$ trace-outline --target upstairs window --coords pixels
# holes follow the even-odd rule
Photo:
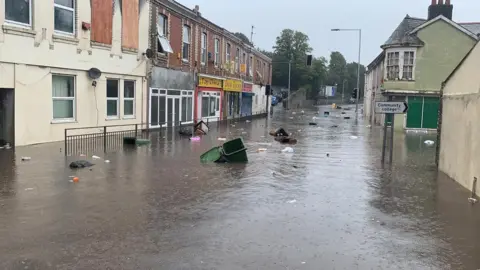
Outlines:
[[[403,75],[402,79],[411,80],[413,79],[413,75],[414,59],[414,52],[412,51],[406,51],[408,52],[404,52],[403,71]]]
[[[207,61],[207,35],[206,33],[202,33],[201,40],[201,64],[205,65],[205,64]]]
[[[231,44],[227,43],[226,48],[226,62],[230,62],[231,58]]]
[[[159,14],[157,21],[157,33],[158,37],[157,44],[157,52],[162,53],[173,53],[170,43],[167,37],[168,33],[168,19],[165,15],[161,14]]]
[[[215,59],[214,60],[215,62],[215,66],[219,66],[218,65],[220,62],[220,41],[217,37],[214,42],[215,57],[214,55]]]
[[[240,64],[239,60],[240,54],[240,50],[238,47],[236,50],[235,60],[235,64],[236,72],[238,73],[240,69],[239,63]]]
[[[54,27],[55,31],[62,33],[70,34],[74,34],[75,30],[75,0],[54,0]]]
[[[399,52],[391,52],[387,54],[387,79],[392,80],[399,78]]]
[[[184,25],[183,28],[183,43],[182,50],[183,60],[184,62],[188,62],[189,61],[190,43],[190,37],[191,31],[190,33],[190,28],[188,25]]]
[[[31,21],[32,17],[31,15],[32,5],[31,0],[5,0],[5,18],[6,22],[26,26],[31,26]]]

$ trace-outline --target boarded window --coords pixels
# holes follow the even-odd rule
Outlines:
[[[92,41],[104,44],[112,44],[112,35],[113,13],[113,1],[99,0],[91,0],[92,6],[92,14],[91,39]]]
[[[138,49],[139,35],[139,0],[122,0],[122,47],[132,49]]]

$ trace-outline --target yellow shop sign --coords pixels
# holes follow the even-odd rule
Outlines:
[[[222,88],[222,80],[218,79],[211,78],[207,77],[203,77],[199,76],[199,80],[198,85],[199,87],[216,88]]]
[[[238,80],[232,80],[228,79],[224,81],[224,83],[223,87],[224,91],[232,91],[241,92],[243,87],[243,85],[242,81]]]

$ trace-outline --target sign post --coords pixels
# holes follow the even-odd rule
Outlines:
[[[396,102],[392,101],[393,96],[389,96],[389,101],[385,102],[375,102],[375,114],[385,114],[384,132],[383,136],[382,155],[382,163],[384,163],[385,159],[386,146],[387,142],[387,116],[391,116],[391,129],[390,146],[390,150],[389,163],[392,164],[393,156],[394,131],[394,126],[395,114],[405,114],[408,110],[408,106],[406,102]]]

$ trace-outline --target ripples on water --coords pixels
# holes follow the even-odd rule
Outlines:
[[[219,127],[197,143],[178,138],[175,133],[155,134],[150,147],[107,154],[108,165],[99,160],[91,172],[87,169],[76,172],[81,181],[77,184],[69,183],[69,177],[75,173],[65,167],[71,159],[65,160],[58,144],[18,148],[16,156],[32,156],[32,161],[11,163],[7,152],[0,153],[0,240],[0,269],[11,269],[20,266],[35,266],[40,269],[226,269],[476,269],[480,267],[479,211],[467,203],[468,192],[441,176],[437,177],[434,162],[435,147],[426,147],[422,142],[436,135],[396,135],[393,167],[382,167],[380,161],[382,132],[380,128],[366,128],[362,121],[346,120],[335,116],[319,117],[317,126],[308,126],[315,112],[310,111],[291,120],[290,115],[282,111],[276,111],[274,117]],[[242,135],[248,148],[250,162],[246,164],[199,164],[199,155],[219,143],[218,137],[234,138]],[[277,143],[268,134],[268,130],[282,126],[299,138],[293,154],[280,153],[285,146]],[[268,148],[266,152],[256,153],[257,148]]]

